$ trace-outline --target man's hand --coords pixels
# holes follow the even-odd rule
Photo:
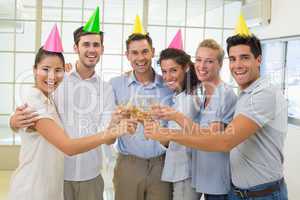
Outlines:
[[[72,71],[72,67],[73,68],[71,63],[65,63],[65,71],[66,73],[70,73]]]
[[[110,127],[108,132],[105,136],[106,139],[108,140],[112,140],[117,138],[123,135],[128,134],[134,134],[136,131],[138,122],[136,120],[132,119],[121,119],[119,123],[111,127]]]
[[[38,119],[38,115],[35,111],[35,110],[30,109],[27,104],[24,104],[24,105],[17,107],[15,113],[11,116],[10,121],[10,125],[12,129],[16,130],[22,128],[27,128],[35,125],[35,123]]]

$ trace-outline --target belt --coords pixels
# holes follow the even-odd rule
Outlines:
[[[242,199],[247,198],[251,198],[267,196],[280,189],[280,185],[284,183],[284,178],[283,178],[279,180],[274,182],[275,183],[267,188],[261,190],[253,191],[245,189],[241,189],[234,186],[233,187],[233,192]]]
[[[119,153],[119,157],[124,158],[130,160],[136,160],[150,162],[160,161],[164,161],[165,158],[165,154],[160,155],[155,157],[149,158],[145,159],[147,158],[143,158],[132,155],[126,155]]]

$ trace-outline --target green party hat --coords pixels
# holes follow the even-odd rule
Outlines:
[[[99,33],[101,31],[100,28],[100,23],[99,10],[99,6],[97,6],[96,10],[94,12],[87,22],[86,23],[83,28],[83,31],[86,32],[95,33]]]

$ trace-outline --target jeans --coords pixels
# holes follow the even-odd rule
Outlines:
[[[197,200],[199,199],[196,192],[194,188],[192,188],[191,183],[191,178],[190,178],[177,182],[173,183],[173,200]]]
[[[202,194],[204,195],[204,199],[207,200],[228,200],[228,195],[221,195],[207,194]],[[199,194],[199,198],[200,200],[202,195],[201,193],[197,193]]]
[[[266,189],[276,185],[277,183],[279,187],[279,189],[273,192],[266,196],[258,197],[245,197],[243,198],[238,195],[234,192],[234,187],[232,187],[232,188],[228,195],[228,200],[288,200],[288,195],[286,183],[283,181],[274,181],[276,182],[272,182],[259,185],[247,189],[247,191],[258,191]]]

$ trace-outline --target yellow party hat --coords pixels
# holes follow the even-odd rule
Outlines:
[[[245,37],[249,37],[253,34],[249,31],[249,29],[244,18],[242,14],[239,17],[239,19],[235,29],[235,34],[238,35]]]
[[[139,16],[137,14],[136,17],[134,27],[133,34],[141,34],[145,35],[146,34],[144,30]]]

